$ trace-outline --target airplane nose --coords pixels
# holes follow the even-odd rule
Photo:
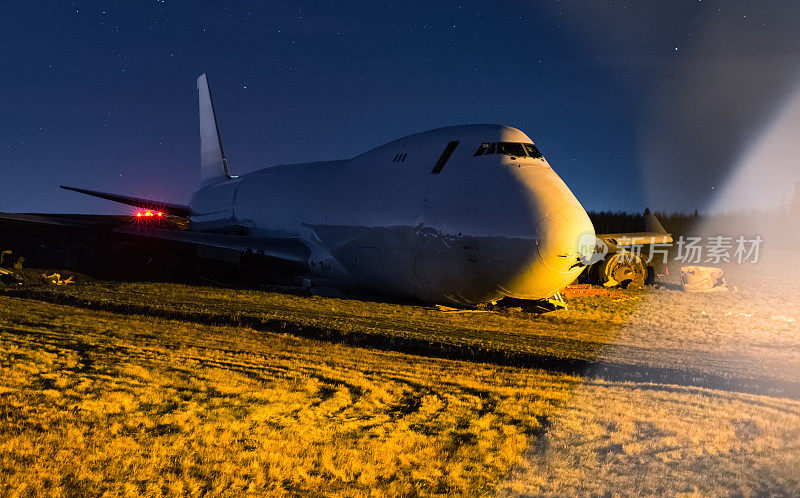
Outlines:
[[[582,206],[567,204],[548,210],[539,222],[537,238],[537,249],[538,257],[545,266],[553,272],[573,278],[577,276],[578,271],[588,264],[594,251],[595,243],[595,235],[593,226]]]
[[[573,281],[589,262],[595,246],[594,228],[584,209],[560,178],[551,169],[509,168],[490,175],[477,208],[484,214],[474,219],[482,279],[506,296],[523,299],[539,299],[548,298]]]
[[[533,237],[482,239],[480,248],[484,259],[484,266],[490,279],[494,280],[502,293],[507,296],[523,299],[543,299],[551,296],[573,281],[590,261],[595,245],[594,228],[586,213],[580,205],[565,204],[547,211],[539,220],[538,225],[529,232]]]

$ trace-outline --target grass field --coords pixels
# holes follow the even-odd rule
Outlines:
[[[576,377],[379,352],[240,328],[224,328],[137,316],[122,316],[0,296],[0,368],[2,396],[0,403],[0,493],[26,492],[33,494],[139,493],[228,492],[320,493],[463,494],[489,492],[512,466],[520,463],[529,438],[536,438],[552,411],[567,399]]]
[[[573,391],[567,404],[562,407],[547,433],[527,450],[527,459],[498,487],[503,495],[601,496],[605,495],[762,496],[796,496],[800,491],[800,402],[789,400],[700,389],[644,384],[590,381],[582,383]]]
[[[10,295],[124,314],[144,314],[186,321],[235,326],[242,325],[267,331],[284,330],[299,335],[377,348],[460,359],[484,359],[519,366],[535,366],[549,361],[553,369],[561,359],[566,373],[583,373],[581,365],[590,365],[600,360],[640,370],[656,367],[690,370],[692,375],[720,375],[748,378],[763,377],[800,382],[800,302],[790,288],[768,294],[761,288],[724,293],[688,294],[671,290],[617,291],[612,295],[570,298],[568,309],[539,316],[512,308],[486,313],[443,313],[431,307],[387,302],[309,297],[282,293],[173,284],[122,283],[69,286],[45,286],[5,291]]]
[[[706,389],[702,382],[680,386],[631,381],[613,382],[584,378],[559,410],[547,433],[528,448],[525,462],[511,473],[499,488],[502,495],[599,495],[612,494],[715,496],[795,496],[800,494],[800,402],[796,399]],[[631,353],[627,346],[636,345],[643,353],[630,360],[650,365],[661,364],[746,375],[765,375],[797,382],[800,378],[800,285],[792,278],[800,269],[800,261],[791,254],[775,254],[774,259],[759,266],[725,266],[730,292],[699,294],[654,290],[642,296],[637,307],[614,333],[612,343],[602,349],[597,362]],[[759,391],[769,393],[769,383]]]
[[[790,288],[771,292],[733,277],[742,289],[724,294],[689,295],[665,289],[569,299],[569,309],[540,316],[510,308],[484,313],[448,313],[410,304],[305,297],[285,294],[169,284],[101,283],[62,287],[34,286],[0,291],[0,494],[229,494],[252,493],[321,495],[416,494],[482,495],[643,493],[648,494],[796,494],[800,486],[800,402],[756,384],[751,395],[737,391],[756,377],[800,385],[800,310]],[[654,383],[645,374],[660,367],[688,373],[681,383]],[[704,373],[743,380],[724,390],[711,390]],[[593,368],[607,364],[620,366],[630,376],[613,380]],[[566,368],[576,362],[591,365],[587,370]]]
[[[590,297],[574,300],[569,310],[537,316],[512,309],[489,313],[443,313],[432,307],[386,302],[310,297],[282,293],[173,284],[125,283],[66,286],[43,286],[10,294],[123,313],[144,313],[185,320],[203,320],[229,324],[248,322],[258,325],[274,321],[272,325],[294,324],[311,329],[334,330],[346,334],[364,334],[376,337],[387,336],[498,350],[590,359],[595,357],[595,349],[608,341],[616,327],[622,324],[636,305],[635,299],[612,302],[607,299]]]

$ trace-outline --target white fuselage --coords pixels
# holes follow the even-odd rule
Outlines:
[[[482,142],[532,142],[522,131],[497,125],[465,125],[432,130],[397,140],[347,160],[275,166],[203,187],[191,198],[192,231],[220,231],[239,228],[254,238],[296,237],[311,248],[308,277],[315,286],[364,289],[387,295],[412,296],[427,302],[473,304],[495,300],[505,296],[529,299],[547,298],[574,280],[582,270],[581,257],[588,259],[593,246],[594,228],[580,203],[544,158],[519,157],[497,154],[473,157]],[[448,142],[460,142],[438,174],[431,173]],[[592,244],[580,244],[590,234]]]

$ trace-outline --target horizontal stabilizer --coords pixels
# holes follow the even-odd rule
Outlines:
[[[188,217],[190,214],[190,206],[169,203],[134,197],[96,191],[61,185],[61,188],[89,195],[132,206],[143,209],[159,210],[171,215]]]
[[[650,245],[653,244],[671,244],[673,241],[671,234],[663,232],[634,232],[630,233],[597,234],[596,238],[602,240],[608,245],[617,246]]]
[[[644,216],[645,220],[645,232],[639,232],[620,233],[604,234],[596,234],[596,238],[601,240],[609,245],[616,246],[650,245],[655,244],[671,244],[673,241],[672,235],[665,230],[655,215],[649,213]]]

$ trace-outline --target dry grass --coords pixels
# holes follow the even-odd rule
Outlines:
[[[635,309],[628,315],[623,326],[615,330],[609,346],[599,353],[599,357],[614,361],[625,359],[630,362],[655,366],[682,365],[705,371],[745,376],[766,376],[800,382],[800,282],[800,259],[790,254],[778,254],[779,258],[763,261],[755,265],[723,264],[730,291],[715,293],[687,293],[671,290],[653,290],[641,296]],[[672,276],[680,273],[673,268]]]
[[[244,329],[214,327],[135,316],[122,316],[0,296],[0,466],[0,494],[199,493],[408,494],[469,494],[490,492],[512,466],[520,462],[529,439],[568,395],[575,377],[371,351]]]
[[[599,359],[623,365],[689,369],[707,374],[720,374],[741,377],[767,377],[800,382],[800,301],[796,298],[800,289],[746,280],[730,271],[731,279],[739,290],[726,293],[690,294],[673,290],[617,291],[627,298],[622,300],[599,296],[568,299],[569,309],[543,315],[536,315],[511,309],[488,313],[450,314],[427,307],[404,304],[298,296],[278,293],[166,284],[130,283],[97,284],[62,287],[46,286],[21,291],[39,293],[42,299],[68,298],[80,301],[79,306],[116,310],[134,306],[134,312],[155,313],[169,317],[214,319],[224,323],[275,321],[368,337],[358,344],[371,344],[370,336],[390,342],[395,338],[417,341],[428,351],[443,344],[469,350],[533,355],[593,362]]]
[[[426,307],[165,284],[123,283],[35,289],[39,299],[73,299],[77,307],[55,305],[37,300],[0,296],[0,494],[159,494],[240,493],[354,495],[381,494],[557,494],[793,494],[800,487],[800,403],[791,400],[709,390],[698,384],[682,387],[629,382],[615,383],[527,369],[446,360],[352,347],[240,327],[198,324],[207,318],[224,323],[290,323],[394,340],[403,338],[489,350],[526,352],[560,358],[613,362],[642,368],[666,367],[733,376],[763,376],[800,383],[800,311],[796,287],[770,273],[757,280],[729,272],[738,293],[692,295],[674,291],[626,292],[626,301],[597,297],[571,299],[569,310],[542,316],[511,310],[481,314],[445,314]],[[116,309],[113,314],[86,308]]]
[[[682,387],[629,382],[613,383],[586,379],[574,390],[568,403],[560,409],[546,435],[530,446],[525,463],[516,469],[500,488],[503,495],[656,495],[735,496],[796,495],[800,489],[800,401],[717,391],[696,387]],[[613,341],[599,351],[598,360],[624,360],[649,366],[660,365],[687,367],[714,372],[769,376],[797,382],[800,376],[800,286],[794,278],[800,269],[799,259],[785,256],[753,266],[726,265],[726,272],[731,289],[729,293],[692,294],[663,290],[642,294],[638,306],[614,334]]]
[[[501,495],[556,495],[563,496],[617,494],[629,495],[762,496],[795,496],[800,488],[800,402],[756,396],[723,393],[699,389],[672,388],[653,385],[589,382],[578,387],[545,436],[529,448],[525,464],[519,467],[501,487]]]
[[[432,307],[384,302],[299,296],[281,293],[162,283],[109,283],[58,287],[54,286],[30,287],[30,291],[46,294],[53,298],[64,296],[80,300],[84,304],[102,309],[113,309],[135,305],[141,310],[165,313],[183,318],[184,314],[223,317],[235,323],[237,317],[247,317],[265,321],[274,319],[304,326],[335,329],[344,333],[355,333],[406,338],[504,351],[514,351],[593,360],[598,347],[612,339],[614,330],[622,324],[636,306],[636,300],[612,302],[602,297],[579,298],[572,300],[569,310],[543,315],[536,315],[511,309],[499,312],[458,314],[441,312]]]

